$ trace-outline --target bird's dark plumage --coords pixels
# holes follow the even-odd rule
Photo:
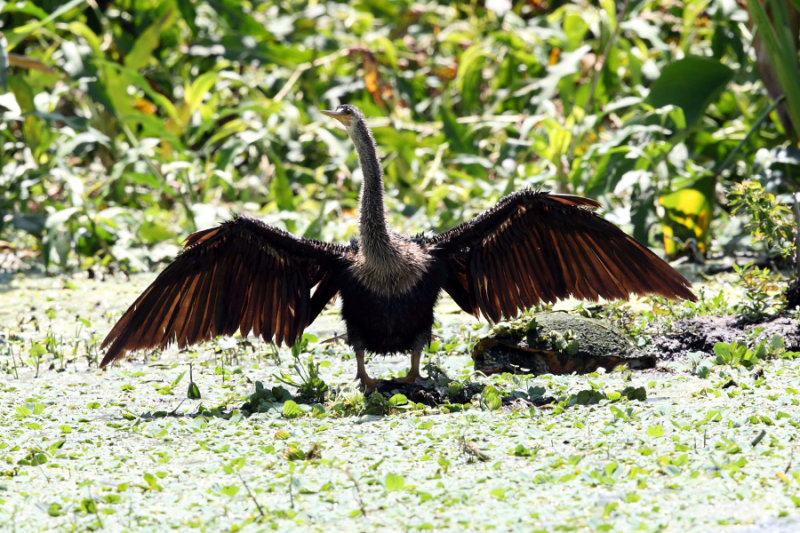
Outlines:
[[[610,223],[583,207],[599,207],[596,202],[582,197],[521,190],[505,197],[494,207],[470,221],[426,241],[433,255],[444,258],[449,270],[445,289],[462,309],[476,315],[480,312],[493,321],[516,315],[517,310],[571,296],[583,299],[627,299],[630,293],[645,294],[654,293],[670,298],[694,299],[687,280],[648,249]]]
[[[110,346],[100,366],[104,366],[132,350],[155,347],[165,347],[173,341],[181,347],[222,335],[231,335],[238,330],[291,346],[309,323],[313,321],[339,289],[330,273],[341,271],[346,265],[347,247],[300,238],[251,218],[239,216],[218,226],[194,233],[187,240],[185,249],[134,302],[108,334],[102,346]]]
[[[349,342],[356,352],[359,377],[365,387],[375,385],[364,368],[364,353],[413,352],[409,380],[419,378],[419,353],[430,341],[434,306],[443,288],[464,311],[496,321],[534,305],[572,296],[589,300],[627,298],[633,292],[694,300],[689,282],[654,253],[590,210],[600,204],[584,197],[523,190],[505,197],[494,207],[454,229],[432,237],[404,237],[391,232],[385,224],[382,173],[372,136],[357,108],[346,105],[324,113],[341,121],[355,144],[364,176],[361,195],[360,238],[349,245],[336,245],[302,238],[243,216],[188,236],[185,250],[168,266],[122,316],[102,343],[108,350],[100,366],[106,365],[133,350],[166,346],[174,341],[181,347],[221,335],[253,333],[267,341],[292,346],[331,299],[340,294]]]

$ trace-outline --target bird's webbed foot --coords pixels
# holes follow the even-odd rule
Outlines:
[[[376,391],[380,380],[375,380],[368,375],[365,368],[365,357],[363,351],[356,351],[357,367],[357,378],[360,382],[360,389],[366,394]]]
[[[367,395],[377,390],[378,386],[385,380],[376,380],[370,377],[365,373],[362,375],[357,375],[357,379],[359,380],[359,388]]]

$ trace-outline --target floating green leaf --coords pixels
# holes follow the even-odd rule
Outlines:
[[[398,491],[403,489],[405,485],[405,482],[403,477],[394,473],[390,473],[385,476],[384,484],[388,492]]]

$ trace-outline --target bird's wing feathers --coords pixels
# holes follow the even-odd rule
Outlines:
[[[110,346],[101,364],[106,365],[133,350],[155,347],[164,347],[173,342],[181,347],[221,335],[230,335],[238,330],[245,334],[252,332],[268,341],[292,345],[338,290],[338,273],[344,266],[348,248],[300,238],[251,218],[239,216],[216,227],[196,232],[187,238],[186,248],[131,305],[103,341],[102,347]]]
[[[688,281],[652,252],[616,227],[587,209],[599,206],[596,202],[582,197],[527,190],[522,190],[505,197],[493,208],[462,225],[426,241],[432,253],[444,257],[448,267],[448,276],[444,288],[462,309],[476,315],[481,312],[492,321],[515,316],[518,310],[572,295],[584,299],[627,299],[630,293],[644,294],[653,293],[670,298],[695,299]]]

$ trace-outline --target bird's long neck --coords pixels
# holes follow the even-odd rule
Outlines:
[[[378,158],[374,138],[364,122],[359,121],[354,124],[351,136],[357,151],[363,175],[363,181],[360,194],[360,224],[361,244],[365,258],[369,261],[382,262],[392,254],[393,249],[386,221],[384,210],[384,196],[382,170],[380,162]]]

